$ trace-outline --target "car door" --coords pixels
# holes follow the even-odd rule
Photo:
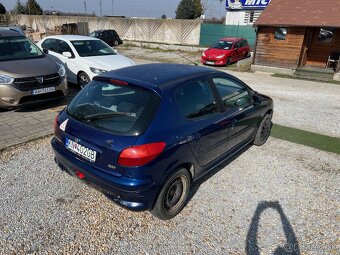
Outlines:
[[[109,39],[107,31],[102,31],[99,36],[100,39],[109,44]]]
[[[222,100],[226,119],[229,124],[228,135],[228,141],[225,145],[225,150],[228,151],[242,146],[253,138],[257,130],[258,113],[256,111],[250,89],[240,81],[230,77],[222,76],[217,76],[212,78],[212,81],[216,89]]]
[[[241,45],[241,41],[237,41],[239,42],[236,42],[234,48],[235,46],[235,53],[234,57],[235,57],[234,61],[237,61],[241,59],[242,58],[242,54],[241,49],[242,51],[241,47],[242,49]]]
[[[75,54],[68,43],[66,41],[58,39],[57,42],[57,50],[56,54],[58,54],[57,57],[62,61],[66,68],[68,80],[74,83],[77,83],[77,76],[79,69],[79,65],[77,62],[80,60],[77,60]],[[71,57],[65,57],[62,52],[69,52],[71,53]]]
[[[248,55],[248,49],[246,40],[242,40],[241,43],[240,48],[239,52],[240,50],[240,59],[246,58]]]
[[[216,99],[213,91],[208,81],[204,79],[199,79],[188,82],[186,82],[180,86],[176,93],[176,101],[179,109],[182,116],[179,120],[181,128],[181,132],[183,135],[182,139],[188,142],[193,153],[199,165],[203,167],[219,157],[225,152],[223,143],[224,144],[227,138],[228,132],[226,124],[226,118],[221,111],[221,106]]]

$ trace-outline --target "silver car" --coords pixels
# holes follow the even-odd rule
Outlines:
[[[24,36],[15,31],[0,29],[0,107],[5,108],[11,108],[39,102],[66,96],[68,89],[65,67],[60,63],[56,63],[53,58],[45,54],[32,42]]]

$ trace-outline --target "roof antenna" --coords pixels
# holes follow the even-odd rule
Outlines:
[[[190,59],[189,58],[182,55],[177,52],[176,52],[172,50],[168,47],[167,47],[164,45],[160,44],[160,46],[165,48],[170,51],[170,52],[180,56],[181,57],[185,59],[196,66],[198,66],[198,64],[194,61]]]

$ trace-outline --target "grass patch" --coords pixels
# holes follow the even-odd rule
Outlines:
[[[335,153],[340,155],[340,138],[332,137],[298,129],[283,126],[274,124],[272,128],[271,135],[273,137],[291,142],[298,144],[300,144],[318,149],[323,151]]]
[[[340,85],[340,81],[330,80],[329,81],[325,80],[308,79],[307,78],[299,77],[293,75],[283,74],[274,73],[273,75],[272,73],[272,77],[285,78],[299,80],[303,80],[315,82],[329,83],[330,84]]]

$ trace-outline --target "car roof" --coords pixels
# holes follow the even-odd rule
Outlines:
[[[10,28],[8,29],[4,29],[0,28],[0,36],[25,36],[23,35],[18,31],[14,30]]]
[[[49,36],[44,38],[44,40],[47,39],[52,39],[50,38],[57,39],[70,41],[83,40],[101,40],[93,37],[78,35],[55,35],[53,36]]]
[[[110,31],[116,31],[113,29],[104,29],[100,30],[96,30],[90,33],[97,32]]]
[[[226,38],[220,38],[219,40],[227,41],[231,41],[236,42],[234,41],[244,40],[244,38],[238,38],[232,37],[228,37]]]
[[[100,75],[102,77],[118,79],[132,83],[132,84],[149,86],[163,88],[167,85],[177,83],[184,80],[196,77],[203,75],[218,73],[225,74],[224,72],[218,71],[214,69],[200,66],[180,64],[162,63],[155,63],[151,64],[145,64],[132,66],[110,71]]]

